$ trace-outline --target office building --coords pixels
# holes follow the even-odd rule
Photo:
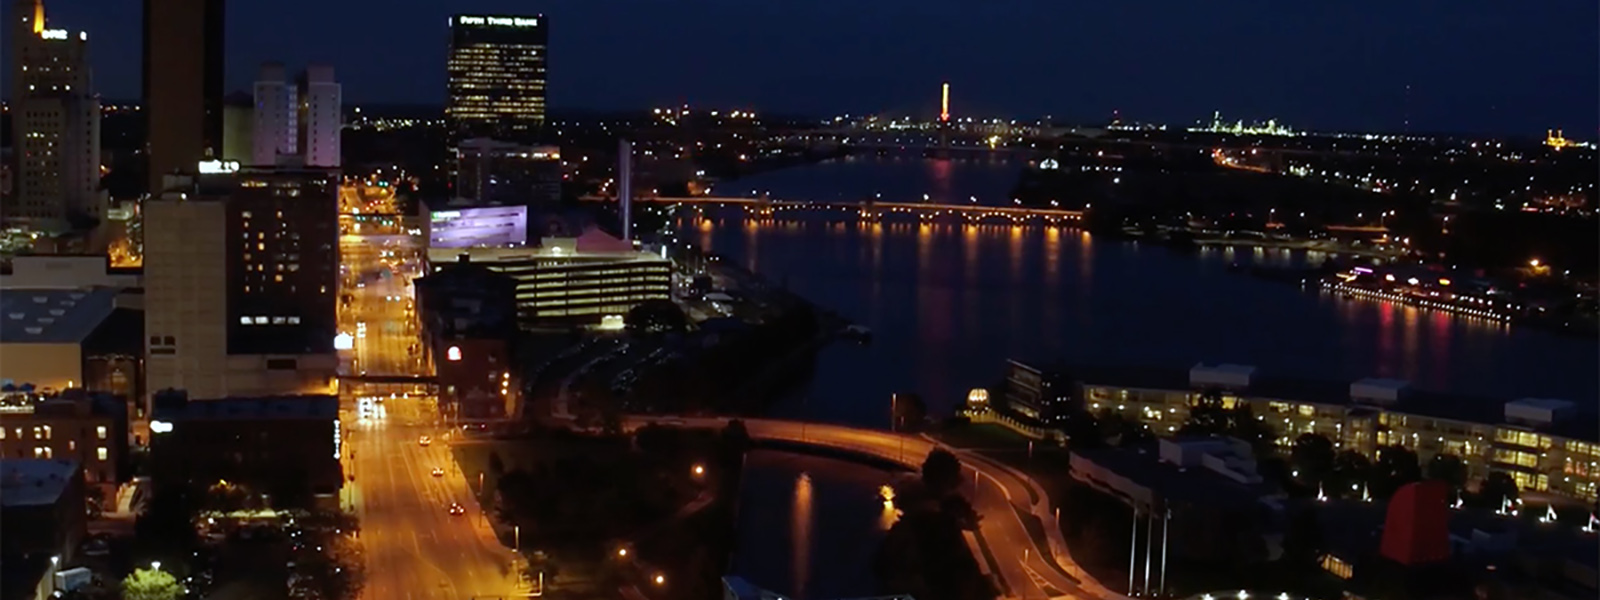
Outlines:
[[[414,281],[417,311],[421,325],[425,350],[436,366],[441,404],[449,415],[463,421],[504,418],[513,415],[520,389],[520,379],[513,368],[513,340],[518,329],[516,297],[517,283],[512,277],[462,258],[459,262],[441,265],[430,274]]]
[[[554,146],[529,146],[483,138],[473,138],[461,142],[456,149],[456,196],[472,201],[475,206],[496,205],[523,205],[535,209],[552,207],[560,201],[562,176],[559,148]]]
[[[429,260],[435,270],[459,261],[463,255],[473,263],[510,276],[517,281],[516,294],[520,322],[526,326],[561,323],[598,323],[607,315],[622,317],[632,307],[649,300],[670,300],[672,263],[658,255],[634,250],[631,245],[592,228],[575,238],[545,238],[538,247],[442,247],[434,245],[428,249]]]
[[[6,217],[64,225],[70,217],[100,218],[105,205],[98,192],[100,177],[100,102],[93,93],[87,58],[87,33],[47,28],[42,0],[20,0],[15,7],[19,17],[12,37],[13,75],[12,112],[16,170],[16,193],[5,208]]]
[[[1522,489],[1593,502],[1600,490],[1600,429],[1591,413],[1581,412],[1572,402],[1546,399],[1514,399],[1438,393],[1414,388],[1404,381],[1371,378],[1348,382],[1306,380],[1262,375],[1248,365],[1200,365],[1186,371],[1154,368],[1070,367],[1055,372],[1069,389],[1059,399],[1061,410],[1083,410],[1098,415],[1110,411],[1146,424],[1157,435],[1174,435],[1187,419],[1190,408],[1204,393],[1218,398],[1225,408],[1245,405],[1277,431],[1279,448],[1288,448],[1298,436],[1309,433],[1324,436],[1342,450],[1355,450],[1373,459],[1380,447],[1398,445],[1414,452],[1423,464],[1442,453],[1461,457],[1470,480],[1483,479],[1493,472],[1507,473]],[[1051,427],[1055,424],[1031,418],[1024,403],[1014,407],[1003,403],[996,408],[1028,426]]]
[[[129,436],[127,402],[124,398],[108,394],[90,393],[80,389],[51,394],[14,388],[0,391],[0,457],[75,461],[82,466],[85,484],[101,487],[109,499],[119,483],[126,480],[129,473],[124,458]]]
[[[301,144],[305,166],[317,168],[337,168],[341,166],[342,98],[341,86],[335,80],[333,67],[325,65],[309,65],[303,75],[300,87],[301,98],[299,103],[301,131]]]
[[[155,399],[151,420],[150,473],[156,487],[208,487],[223,479],[252,493],[268,495],[274,508],[334,507],[344,479],[341,466],[342,445],[338,397],[329,395],[197,398],[181,393],[163,393]]]
[[[284,66],[280,63],[268,63],[262,66],[254,84],[254,96],[252,145],[253,149],[248,166],[269,167],[279,164],[279,156],[295,156],[299,151],[298,135],[299,129],[298,88],[288,80]]]
[[[325,170],[297,169],[247,169],[239,172],[190,178],[173,177],[169,191],[145,204],[146,225],[153,231],[184,231],[185,235],[153,236],[145,243],[145,316],[147,392],[152,393],[169,388],[186,390],[195,398],[322,393],[332,388],[337,361],[332,345],[336,333],[337,241],[337,173]]]
[[[224,87],[224,0],[143,0],[142,97],[147,123],[148,187],[153,196],[162,193],[163,177],[170,174],[192,172],[200,161],[216,158],[223,151]]]
[[[546,118],[546,98],[548,21],[542,16],[504,16],[456,15],[450,19],[450,38],[446,116],[458,139],[486,137],[515,141],[529,141],[537,135]]]

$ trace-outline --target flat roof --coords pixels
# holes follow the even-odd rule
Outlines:
[[[115,288],[98,287],[78,289],[45,289],[33,288],[9,289],[0,295],[0,343],[82,343],[113,311],[119,290]]]
[[[0,459],[0,506],[10,507],[52,505],[58,500],[79,468],[76,461],[43,459]]]
[[[152,420],[175,422],[215,420],[295,419],[316,420],[333,420],[338,418],[338,398],[331,395],[299,395],[250,398],[229,398],[213,400],[190,400],[179,406],[157,404],[152,413]]]
[[[1380,380],[1337,381],[1263,375],[1258,372],[1239,396],[1255,400],[1307,403],[1344,407],[1369,407],[1374,410],[1493,426],[1507,425],[1504,414],[1506,404],[1520,399],[1432,391],[1410,386],[1395,402],[1379,404],[1356,403],[1350,396],[1350,385],[1358,381],[1371,382]],[[1080,384],[1154,390],[1194,391],[1185,368],[1075,365],[1058,368],[1060,372]],[[1581,417],[1561,420],[1538,430],[1557,436],[1594,442],[1600,440],[1600,426],[1594,407],[1575,407]]]
[[[1247,484],[1236,481],[1204,468],[1186,468],[1161,460],[1158,445],[1152,444],[1129,448],[1100,448],[1073,450],[1074,454],[1150,490],[1163,499],[1172,499],[1192,504],[1207,505],[1249,506],[1261,499],[1277,493],[1276,487],[1266,483]]]

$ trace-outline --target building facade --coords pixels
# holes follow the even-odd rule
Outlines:
[[[192,172],[200,161],[219,156],[223,149],[225,29],[224,10],[225,0],[143,0],[142,103],[147,116],[148,188],[153,195],[163,192],[163,177],[178,172]]]
[[[100,217],[105,211],[98,192],[100,177],[100,101],[93,93],[88,60],[87,33],[47,28],[42,0],[22,0],[17,3],[18,20],[12,41],[14,67],[12,105],[17,190],[6,210],[6,217],[63,223],[70,217]]]
[[[0,555],[9,560],[33,556],[42,557],[58,556],[61,561],[71,561],[75,556],[79,543],[86,535],[86,515],[83,479],[79,463],[70,460],[0,458],[0,517],[6,524],[5,536],[0,536]]]
[[[473,138],[461,142],[456,149],[456,196],[474,201],[478,205],[524,205],[533,208],[548,208],[560,201],[562,176],[559,148],[554,146],[529,146],[483,138]]]
[[[1218,397],[1226,408],[1245,405],[1277,431],[1279,447],[1287,449],[1299,435],[1310,433],[1326,437],[1342,450],[1355,450],[1373,459],[1381,446],[1400,446],[1413,451],[1424,464],[1440,453],[1461,457],[1471,479],[1481,479],[1493,472],[1506,472],[1524,489],[1593,502],[1600,490],[1600,432],[1595,419],[1581,414],[1570,402],[1539,399],[1500,399],[1444,394],[1416,389],[1403,380],[1365,379],[1353,382],[1310,381],[1258,375],[1252,367],[1235,365],[1197,365],[1186,373],[1178,370],[1123,368],[1068,368],[1059,373],[1070,381],[1072,408],[1098,414],[1113,412],[1142,422],[1158,435],[1174,435],[1189,417],[1189,409],[1204,393]],[[1023,416],[1023,411],[1004,406],[1001,410]]]
[[[107,394],[92,394],[80,389],[51,395],[19,390],[0,391],[0,458],[18,459],[72,460],[81,466],[83,479],[89,485],[100,486],[108,498],[120,482],[127,480],[128,472],[125,454],[128,444],[128,416],[126,400]]]
[[[305,166],[316,168],[337,168],[341,167],[342,145],[342,88],[335,78],[333,67],[326,65],[309,65],[303,75],[300,87],[301,96],[299,105],[301,130],[301,143]]]
[[[671,300],[672,264],[660,256],[632,249],[630,245],[595,229],[591,229],[577,238],[546,238],[538,248],[429,248],[429,261],[436,267],[455,262],[464,254],[474,263],[510,276],[515,280],[519,321],[525,325],[565,323],[598,323],[607,315],[624,316],[632,307],[649,300]]]
[[[280,156],[292,156],[299,152],[298,137],[299,123],[298,90],[287,77],[284,66],[280,63],[267,63],[262,66],[253,86],[254,100],[253,114],[252,149],[250,160],[245,164],[258,167],[269,167],[277,165]]]
[[[274,507],[320,504],[335,500],[344,480],[340,461],[343,449],[337,397],[325,395],[246,398],[190,399],[180,392],[157,397],[152,415],[151,474],[156,486],[207,486],[226,480],[272,497]]]
[[[514,336],[518,330],[515,279],[465,259],[456,263],[441,265],[429,275],[415,280],[417,309],[426,349],[436,367],[441,404],[448,413],[463,421],[503,419],[512,415],[522,386],[514,365]]]
[[[545,123],[546,103],[548,20],[542,16],[507,16],[457,15],[450,18],[450,31],[446,116],[458,140],[480,136],[516,141],[530,141]]]
[[[147,393],[180,388],[196,398],[324,393],[333,388],[338,359],[335,350],[338,253],[336,173],[324,170],[251,169],[237,173],[193,178],[146,203],[146,225],[152,231],[182,231],[186,234],[150,236],[145,248],[145,317]]]

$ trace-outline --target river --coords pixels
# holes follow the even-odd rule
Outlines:
[[[934,414],[946,414],[973,388],[999,381],[1007,357],[1088,364],[1187,367],[1201,361],[1255,365],[1262,373],[1323,379],[1402,378],[1424,388],[1494,396],[1567,398],[1593,408],[1600,400],[1600,383],[1592,374],[1600,359],[1600,346],[1588,340],[1385,303],[1340,299],[1228,272],[1230,263],[1296,261],[1304,258],[1292,253],[1215,250],[1188,255],[1130,241],[1097,240],[1084,231],[1033,226],[834,222],[818,217],[797,222],[745,219],[737,209],[707,209],[703,219],[687,214],[681,223],[685,238],[731,258],[874,330],[871,346],[836,345],[823,352],[814,384],[807,397],[775,408],[778,415],[873,426],[886,425],[891,392],[921,393]],[[1021,165],[1003,160],[938,160],[906,157],[849,157],[719,184],[718,196],[764,191],[779,199],[856,200],[876,193],[887,199],[1003,203]]]

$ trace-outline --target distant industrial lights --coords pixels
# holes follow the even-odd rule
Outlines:
[[[454,362],[459,362],[462,358],[462,352],[458,346],[450,346],[447,351],[447,360]]]

